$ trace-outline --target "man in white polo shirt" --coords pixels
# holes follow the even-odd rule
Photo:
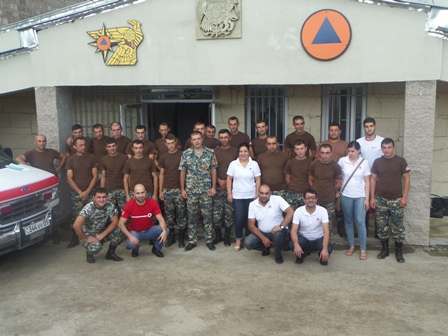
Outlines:
[[[261,250],[263,256],[269,255],[270,248],[273,246],[275,250],[275,262],[279,264],[283,263],[282,250],[288,238],[288,226],[291,221],[293,214],[293,210],[287,202],[280,196],[272,195],[269,185],[264,184],[259,187],[258,198],[250,203],[248,213],[248,226],[251,233],[245,240],[245,245],[247,249],[257,249]],[[258,222],[258,228],[256,224]]]
[[[291,234],[291,238],[293,245],[293,250],[296,257],[296,263],[300,264],[303,263],[304,257],[315,251],[319,253],[320,264],[326,266],[331,252],[330,239],[329,222],[327,210],[323,207],[317,205],[317,200],[318,200],[316,191],[309,189],[304,194],[304,199],[305,205],[300,207],[295,211],[292,222]]]

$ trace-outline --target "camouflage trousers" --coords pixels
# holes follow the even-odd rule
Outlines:
[[[386,240],[391,238],[397,242],[403,242],[405,239],[405,229],[404,225],[403,220],[404,209],[400,205],[400,199],[389,200],[384,198],[380,196],[376,196],[376,213],[377,233],[379,240]]]
[[[170,189],[165,192],[164,197],[164,203],[165,215],[167,224],[170,229],[181,230],[185,229],[187,220],[186,215],[186,205],[185,201],[181,196],[180,189]]]
[[[74,192],[70,192],[70,194],[72,205],[72,216],[73,220],[78,216],[84,206],[85,205],[89,202],[91,197],[90,196],[85,201],[81,199],[81,198],[78,193]]]
[[[102,249],[104,243],[109,242],[110,242],[110,246],[117,246],[123,242],[125,238],[120,229],[116,228],[104,239],[102,241],[94,243],[88,243],[87,240],[83,243],[83,245],[89,255],[90,254],[95,255],[99,253]],[[89,233],[85,232],[84,233],[86,236],[91,235],[93,235],[93,233]],[[98,235],[101,232],[97,232]]]
[[[330,233],[333,235],[333,234],[337,234],[336,212],[335,205],[336,207],[335,201],[331,201],[333,202],[319,202],[319,205],[323,207],[327,210],[328,214],[329,222]]]
[[[286,200],[286,199],[288,192],[287,190],[281,190],[277,191],[272,191],[272,195],[280,196]]]
[[[216,194],[213,199],[213,223],[216,229],[224,226],[226,228],[232,228],[234,225],[234,217],[232,204],[227,201],[227,191],[220,189],[218,189]]]
[[[126,202],[126,195],[123,189],[117,189],[115,190],[109,191],[108,195],[109,199],[117,208],[120,211],[120,213],[123,208],[123,207]]]
[[[304,205],[304,201],[303,194],[292,191],[286,191],[285,194],[284,198],[289,204],[293,210],[295,210],[299,207]]]
[[[198,226],[200,222],[200,215],[202,216],[204,232],[205,236],[206,243],[210,243],[213,242],[214,229],[213,226],[213,213],[212,208],[213,202],[211,197],[206,192],[201,194],[196,194],[188,193],[188,197],[186,202],[188,222],[187,229],[188,238],[188,242],[194,244],[198,241]]]

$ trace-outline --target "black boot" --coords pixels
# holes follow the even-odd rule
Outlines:
[[[226,246],[231,246],[231,229],[229,228],[225,228],[224,237],[223,239],[225,247]]]
[[[185,247],[185,251],[189,251],[195,248],[197,245],[196,243],[188,243]]]
[[[378,259],[385,259],[388,255],[389,257],[389,240],[387,239],[385,240],[381,240],[382,247],[380,252],[377,256]]]
[[[176,241],[174,229],[170,229],[169,232],[167,241],[166,246],[168,247],[174,244]]]
[[[77,235],[73,229],[72,230],[72,236],[70,241],[68,245],[67,244],[67,248],[72,248],[78,245],[79,245],[79,239]]]
[[[105,257],[107,260],[111,260],[119,262],[124,260],[116,254],[116,246],[110,245],[109,244],[109,248],[107,252]]]
[[[178,247],[180,248],[184,248],[185,246],[185,230],[183,229],[179,229],[177,232]]]
[[[92,264],[96,262],[95,257],[93,254],[87,252],[86,255],[86,259],[87,263],[88,263]]]
[[[397,262],[402,263],[406,262],[405,261],[404,256],[403,258],[403,253],[402,249],[403,247],[403,243],[401,242],[395,242],[395,255]]]
[[[217,244],[222,241],[221,227],[215,227],[215,231],[214,244]]]

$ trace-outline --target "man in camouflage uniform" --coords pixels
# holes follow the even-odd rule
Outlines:
[[[178,149],[178,143],[176,137],[169,133],[164,139],[167,150],[159,159],[159,164],[160,172],[159,176],[160,198],[164,203],[166,220],[169,228],[169,234],[167,244],[169,246],[175,243],[175,239],[174,232],[176,232],[179,248],[185,247],[184,242],[185,238],[186,220],[186,213],[185,200],[182,198],[179,186],[179,166],[182,154]]]
[[[218,165],[217,170],[217,189],[216,194],[213,200],[213,221],[215,228],[215,244],[221,240],[221,230],[224,226],[224,245],[229,246],[231,245],[231,234],[234,223],[234,216],[232,204],[227,201],[227,191],[226,187],[227,171],[230,162],[236,159],[238,155],[238,150],[230,145],[230,140],[231,136],[229,131],[226,128],[219,131],[219,135],[220,146],[215,149],[215,153]]]
[[[209,250],[216,250],[213,241],[212,199],[216,192],[216,159],[213,150],[207,148],[203,146],[203,135],[199,132],[193,131],[190,137],[192,147],[187,149],[183,153],[179,167],[180,173],[180,188],[182,197],[186,200],[187,205],[188,223],[187,229],[188,233],[188,243],[185,247],[186,252],[197,246],[197,227],[199,220],[199,212],[201,212],[205,234],[206,244]]]
[[[110,241],[109,248],[106,254],[106,259],[116,261],[124,260],[115,253],[117,246],[125,239],[121,232],[117,227],[118,221],[118,211],[114,205],[107,200],[107,191],[103,188],[98,188],[94,193],[93,200],[84,206],[75,221],[73,225],[74,230],[86,249],[86,261],[89,263],[95,263],[95,257],[101,250],[104,242]]]
[[[371,188],[370,192],[371,196],[370,201],[371,208],[376,210],[377,234],[382,244],[382,249],[376,258],[383,259],[389,255],[389,237],[395,241],[395,255],[397,262],[401,263],[405,262],[402,249],[405,238],[405,229],[403,221],[404,208],[407,206],[410,186],[410,170],[405,159],[395,155],[394,141],[389,138],[382,139],[381,146],[383,156],[374,161],[371,171]]]

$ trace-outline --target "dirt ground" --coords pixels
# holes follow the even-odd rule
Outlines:
[[[146,335],[150,336],[169,335],[429,335],[448,335],[448,258],[431,256],[421,249],[406,255],[406,264],[397,264],[392,256],[381,262],[375,258],[377,251],[369,251],[369,261],[361,262],[356,256],[346,257],[341,250],[334,252],[328,267],[319,266],[316,256],[309,256],[302,265],[296,265],[290,252],[285,254],[285,264],[275,265],[272,255],[264,258],[257,252],[244,250],[237,252],[220,244],[215,252],[209,252],[203,244],[189,253],[174,247],[167,248],[165,258],[160,259],[150,254],[150,246],[143,246],[140,258],[131,258],[128,251],[120,248],[119,253],[126,261],[116,263],[99,256],[96,264],[86,264],[83,248],[66,249],[64,244],[46,244],[0,257],[0,335]]]

